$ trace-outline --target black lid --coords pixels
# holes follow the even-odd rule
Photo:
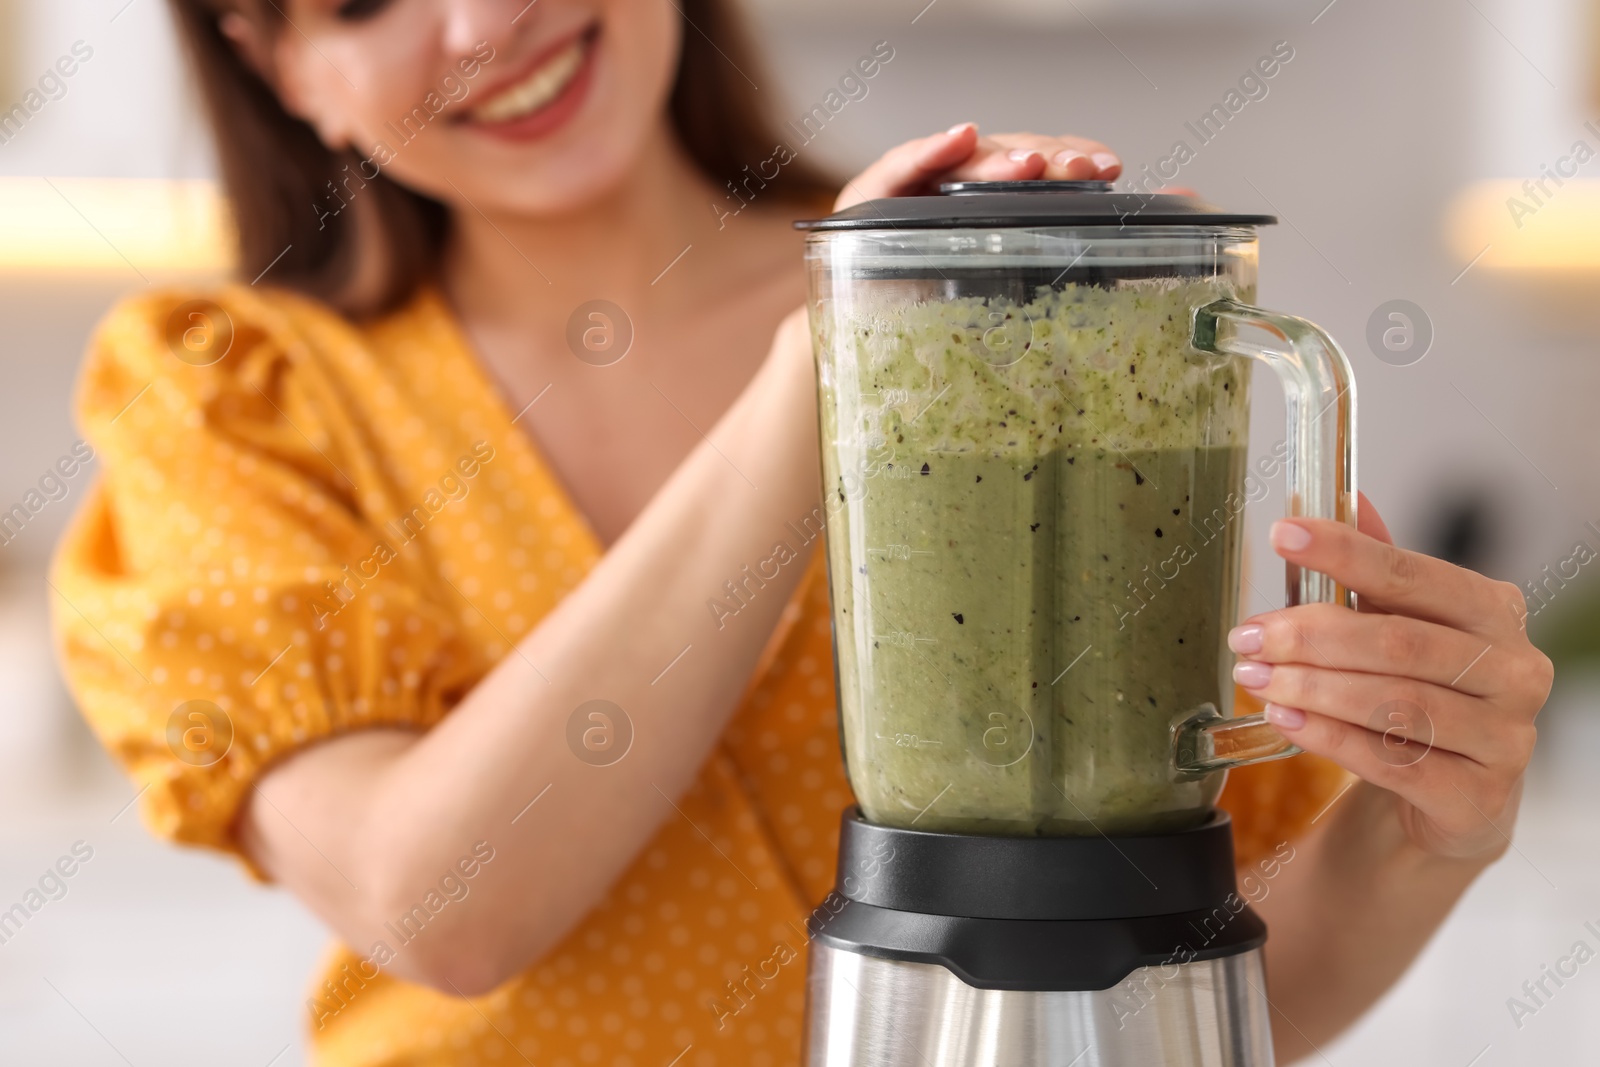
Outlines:
[[[1276,216],[1227,212],[1195,197],[1113,191],[1110,181],[1036,181],[947,182],[940,186],[940,195],[887,198],[863,202],[824,218],[794,222],[797,229],[818,232],[848,230],[942,229],[1051,226],[1058,227],[1137,226],[1255,226],[1276,224]]]

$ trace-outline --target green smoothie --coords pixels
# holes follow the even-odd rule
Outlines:
[[[923,829],[1006,834],[1055,834],[1155,830],[1200,820],[1220,789],[1221,775],[1178,782],[1170,768],[1171,729],[1205,704],[1231,711],[1225,632],[1236,616],[1248,396],[1248,365],[1193,353],[1188,344],[1192,308],[1223,296],[1249,299],[1224,280],[1168,280],[1048,289],[1021,305],[972,298],[926,300],[864,287],[854,304],[815,318],[821,376],[825,479],[837,505],[827,538],[844,743],[851,782],[867,819]]]

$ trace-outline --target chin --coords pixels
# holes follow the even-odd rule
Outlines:
[[[583,211],[612,198],[631,176],[648,167],[645,131],[636,137],[618,137],[613,130],[610,136],[579,138],[557,150],[530,146],[514,151],[497,151],[487,159],[470,152],[450,153],[414,175],[394,174],[397,178],[448,203],[461,203],[462,209],[546,219]]]
[[[552,217],[576,213],[603,203],[614,196],[638,166],[634,159],[620,160],[613,165],[597,166],[591,158],[584,168],[563,168],[535,175],[524,174],[508,179],[501,201],[507,210],[531,217]]]

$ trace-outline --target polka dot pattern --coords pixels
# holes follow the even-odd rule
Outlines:
[[[211,296],[234,321],[234,348],[219,363],[200,368],[173,359],[163,337],[168,314],[192,294],[152,294],[119,306],[98,331],[79,385],[79,417],[104,469],[56,556],[56,630],[69,681],[85,716],[141,788],[143,817],[156,834],[237,853],[228,826],[263,767],[324,736],[380,724],[434,725],[601,557],[596,540],[468,352],[444,303],[429,292],[395,314],[359,329],[304,298],[233,287]],[[741,706],[674,816],[564,942],[490,995],[467,1001],[387,978],[361,979],[361,955],[335,946],[309,991],[307,1023],[316,1064],[349,1066],[538,1064],[542,1067],[785,1067],[799,1062],[807,915],[832,886],[838,816],[851,799],[838,746],[826,580],[818,551],[770,641]],[[1280,839],[1279,809],[1307,819],[1339,783],[1282,772],[1235,807],[1243,843]],[[168,716],[182,702],[211,700],[233,724],[232,744],[205,761],[178,760],[168,742]]]

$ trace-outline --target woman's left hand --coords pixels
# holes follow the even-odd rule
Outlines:
[[[1395,797],[1400,822],[1413,844],[1429,854],[1458,858],[1497,855],[1506,848],[1536,734],[1534,721],[1552,686],[1552,663],[1527,638],[1525,601],[1518,587],[1394,545],[1381,519],[1363,495],[1357,529],[1329,520],[1292,519],[1276,522],[1270,538],[1276,553],[1291,563],[1326,574],[1359,594],[1360,612],[1329,604],[1302,605],[1253,616],[1229,633],[1229,646],[1240,656],[1234,679],[1267,702],[1267,719],[1298,747],[1326,757]]]

